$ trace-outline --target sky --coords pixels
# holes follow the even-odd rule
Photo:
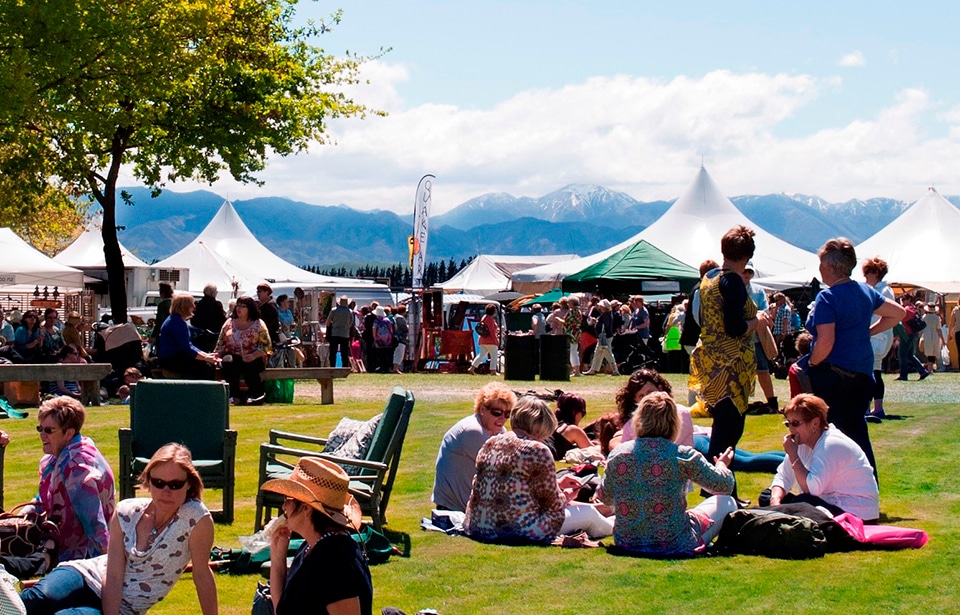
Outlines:
[[[888,197],[914,202],[932,185],[945,195],[960,194],[960,80],[955,78],[960,59],[960,2],[737,2],[563,1],[358,0],[345,5],[300,1],[297,19],[321,18],[343,7],[343,21],[319,41],[327,52],[376,55],[381,48],[390,50],[363,67],[364,83],[348,90],[357,101],[388,112],[388,116],[334,120],[327,128],[334,144],[317,145],[296,156],[272,158],[260,176],[262,188],[225,179],[211,186],[186,182],[166,186],[172,190],[211,189],[231,200],[278,195],[307,203],[411,213],[420,176],[434,173],[433,213],[441,213],[482,194],[502,192],[537,198],[573,183],[601,185],[643,201],[676,199],[693,180],[702,162],[726,195],[784,193],[816,195],[831,201]]]

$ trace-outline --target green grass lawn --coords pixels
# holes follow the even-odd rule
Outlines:
[[[886,522],[925,529],[932,539],[925,548],[912,551],[833,554],[819,560],[792,562],[746,557],[661,561],[610,556],[604,549],[566,550],[553,547],[501,547],[419,530],[419,520],[429,515],[433,468],[439,442],[446,429],[471,411],[474,391],[488,378],[450,375],[352,376],[336,383],[336,404],[319,406],[319,390],[306,383],[298,383],[296,403],[288,406],[238,407],[231,409],[231,426],[239,431],[235,523],[216,526],[216,545],[238,547],[238,536],[252,533],[259,447],[270,427],[325,436],[342,416],[365,419],[380,412],[391,385],[409,387],[417,397],[388,514],[390,531],[408,533],[412,544],[410,558],[396,558],[373,568],[375,613],[388,604],[410,613],[429,606],[446,615],[481,613],[722,613],[798,612],[803,613],[955,612],[960,590],[960,533],[954,520],[960,512],[960,498],[950,472],[960,465],[960,414],[960,375],[939,373],[923,382],[887,382],[887,413],[904,417],[870,427],[881,478],[881,513]],[[33,410],[28,420],[6,420],[0,426],[14,438],[6,453],[5,502],[8,508],[35,494],[40,447]],[[614,408],[613,395],[623,378],[600,376],[564,383],[511,383],[516,390],[561,388],[582,393],[588,402],[588,421]],[[91,407],[84,433],[93,437],[111,464],[118,461],[117,429],[128,424],[127,406]],[[217,576],[221,613],[248,614],[256,576]],[[777,449],[784,431],[779,416],[749,416],[741,446],[749,450]],[[198,613],[193,586],[186,574],[168,598],[151,612],[159,614]],[[740,473],[740,496],[752,498],[770,482],[770,475]],[[678,402],[686,400],[685,376],[670,376]],[[219,507],[219,492],[210,490],[206,499],[211,507]],[[774,381],[782,401],[786,398],[786,382]]]

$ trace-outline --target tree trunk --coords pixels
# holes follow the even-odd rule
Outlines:
[[[98,200],[103,211],[103,220],[101,232],[104,246],[105,261],[109,284],[109,292],[112,316],[115,324],[127,322],[127,300],[125,284],[125,269],[117,235],[116,212],[116,191],[115,182],[108,182]]]

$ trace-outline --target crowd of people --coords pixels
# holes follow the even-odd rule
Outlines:
[[[612,535],[617,550],[652,555],[692,555],[707,549],[729,512],[752,504],[738,495],[735,471],[760,471],[774,474],[769,488],[759,495],[760,504],[773,507],[804,501],[837,514],[849,512],[872,524],[880,517],[879,483],[866,421],[883,416],[882,363],[894,347],[894,327],[910,327],[915,317],[897,303],[883,281],[887,264],[875,257],[862,266],[867,283],[850,280],[858,259],[849,240],[830,239],[818,252],[824,288],[815,298],[803,323],[788,297],[778,292],[768,298],[752,284],[755,233],[743,226],[731,228],[720,241],[721,262],[704,262],[700,283],[688,302],[676,302],[663,328],[695,326],[699,335],[689,343],[691,398],[713,419],[709,430],[693,424],[690,408],[674,401],[670,383],[652,367],[636,368],[612,400],[618,409],[581,427],[587,412],[585,399],[576,394],[561,394],[552,412],[540,398],[516,396],[496,380],[480,389],[473,412],[444,434],[437,459],[433,498],[436,509],[463,513],[463,533],[482,541],[508,543],[549,543],[564,535],[584,530],[592,538]],[[609,359],[600,338],[627,327],[639,337],[650,330],[649,313],[641,298],[632,298],[628,307],[602,299],[582,312],[579,297],[568,297],[546,316],[534,305],[532,329],[542,335],[557,329],[570,338],[572,349],[583,342],[585,324],[595,325],[597,353],[588,373],[595,373]],[[771,411],[782,413],[787,431],[778,450],[753,453],[737,448],[758,381]],[[796,340],[800,356],[790,370],[797,387],[783,409],[762,377],[770,360],[781,359],[783,346]],[[598,481],[572,481],[569,473],[554,471],[553,461],[586,459],[606,469]],[[686,496],[694,484],[700,485],[703,501],[688,509]],[[920,306],[931,329],[940,330],[935,308]],[[942,334],[923,343],[938,353],[944,342]],[[916,370],[925,378],[937,358],[932,356]],[[578,373],[579,350],[570,352],[571,369]]]
[[[721,237],[721,262],[704,261],[701,280],[691,296],[675,302],[662,326],[690,355],[688,406],[676,402],[670,382],[650,364],[634,368],[609,400],[614,410],[586,423],[587,402],[581,394],[563,393],[550,401],[534,394],[518,395],[498,379],[480,387],[471,412],[440,438],[431,499],[436,510],[460,515],[463,533],[474,540],[502,544],[550,544],[578,534],[588,540],[612,537],[615,552],[661,557],[694,556],[707,550],[731,512],[752,505],[738,493],[736,471],[771,473],[770,487],[759,495],[759,505],[774,508],[804,501],[836,515],[850,513],[871,524],[881,519],[877,464],[866,423],[884,418],[884,362],[897,346],[902,380],[912,367],[924,380],[936,369],[945,340],[938,306],[904,294],[898,304],[886,282],[887,263],[874,257],[862,264],[866,284],[850,279],[858,261],[851,242],[842,238],[827,241],[818,253],[823,284],[801,327],[799,313],[783,293],[768,297],[753,284],[754,231],[738,225]],[[44,513],[60,528],[27,557],[0,556],[2,567],[22,579],[42,577],[18,596],[0,591],[0,606],[24,613],[143,613],[164,598],[188,565],[208,560],[214,536],[212,517],[202,502],[203,484],[187,449],[173,442],[159,449],[148,462],[139,480],[148,497],[116,501],[113,470],[93,441],[81,433],[87,414],[70,382],[55,382],[36,416],[41,449],[38,494],[28,508]],[[267,481],[260,489],[284,496],[282,522],[270,536],[270,606],[277,615],[326,609],[329,613],[371,613],[373,586],[366,558],[349,533],[360,529],[360,510],[348,491],[349,478],[340,466],[316,457],[302,457],[288,478]],[[208,379],[218,365],[235,403],[264,403],[262,374],[271,351],[295,330],[287,296],[273,298],[270,285],[262,284],[255,298],[241,295],[225,310],[210,285],[198,303],[191,294],[164,291],[151,337],[163,375]],[[569,337],[572,375],[619,371],[610,343],[615,335],[630,335],[641,346],[653,339],[650,310],[640,295],[621,305],[615,300],[569,296],[550,309],[532,306],[531,333]],[[357,306],[341,296],[326,321],[331,363],[338,356],[360,370],[401,373],[409,331],[404,306]],[[9,345],[19,356],[78,362],[97,351],[83,346],[75,313],[60,327],[55,309],[42,315],[25,311]],[[781,412],[786,431],[777,450],[754,453],[738,448],[757,382],[771,410]],[[770,363],[796,338],[800,356],[791,368],[791,398],[782,409],[769,383]],[[481,350],[469,371],[488,360],[495,374],[501,334],[496,308],[488,306],[477,330]],[[208,566],[192,566],[199,610],[206,615],[218,612],[217,586]],[[211,350],[198,348],[191,327],[220,330]],[[126,369],[118,387],[122,399],[143,375],[135,368]],[[582,474],[557,470],[557,461],[587,462]],[[693,424],[693,402],[713,421],[709,428]],[[293,534],[305,539],[291,561],[287,560]],[[959,313],[952,310],[949,327],[955,333]],[[701,500],[687,505],[696,484]],[[925,361],[915,356],[921,336]],[[0,430],[0,447],[10,438]]]
[[[219,613],[216,582],[208,561],[214,541],[214,522],[202,499],[204,487],[189,450],[176,442],[161,447],[148,459],[138,483],[148,496],[116,501],[114,472],[92,439],[81,434],[87,412],[80,402],[66,395],[45,400],[37,413],[37,429],[43,453],[40,460],[38,494],[22,512],[41,514],[58,529],[44,534],[29,556],[0,555],[0,606],[0,612],[26,615],[65,614],[92,615],[101,614],[133,615],[147,612],[168,594],[191,562],[199,612],[207,615]],[[289,479],[272,480],[261,488],[284,495],[285,526],[276,530],[271,540],[272,603],[275,614],[321,612],[361,615],[371,613],[372,583],[364,554],[348,532],[360,529],[360,509],[347,491],[348,477],[341,467],[320,458],[302,458]],[[288,568],[287,554],[292,532],[305,540]],[[17,594],[9,575],[24,580],[41,577]],[[0,447],[10,444],[10,436],[0,430]]]

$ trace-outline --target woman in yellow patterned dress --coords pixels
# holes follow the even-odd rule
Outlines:
[[[700,303],[701,325],[700,344],[692,351],[690,368],[691,380],[698,384],[700,401],[713,417],[713,428],[707,455],[707,460],[714,461],[729,447],[735,449],[744,430],[744,415],[753,392],[756,375],[756,363],[752,333],[760,326],[770,326],[766,313],[758,313],[756,304],[748,295],[742,276],[746,264],[753,256],[755,248],[754,231],[744,226],[737,226],[730,229],[721,239],[722,265],[705,274],[700,285]]]

